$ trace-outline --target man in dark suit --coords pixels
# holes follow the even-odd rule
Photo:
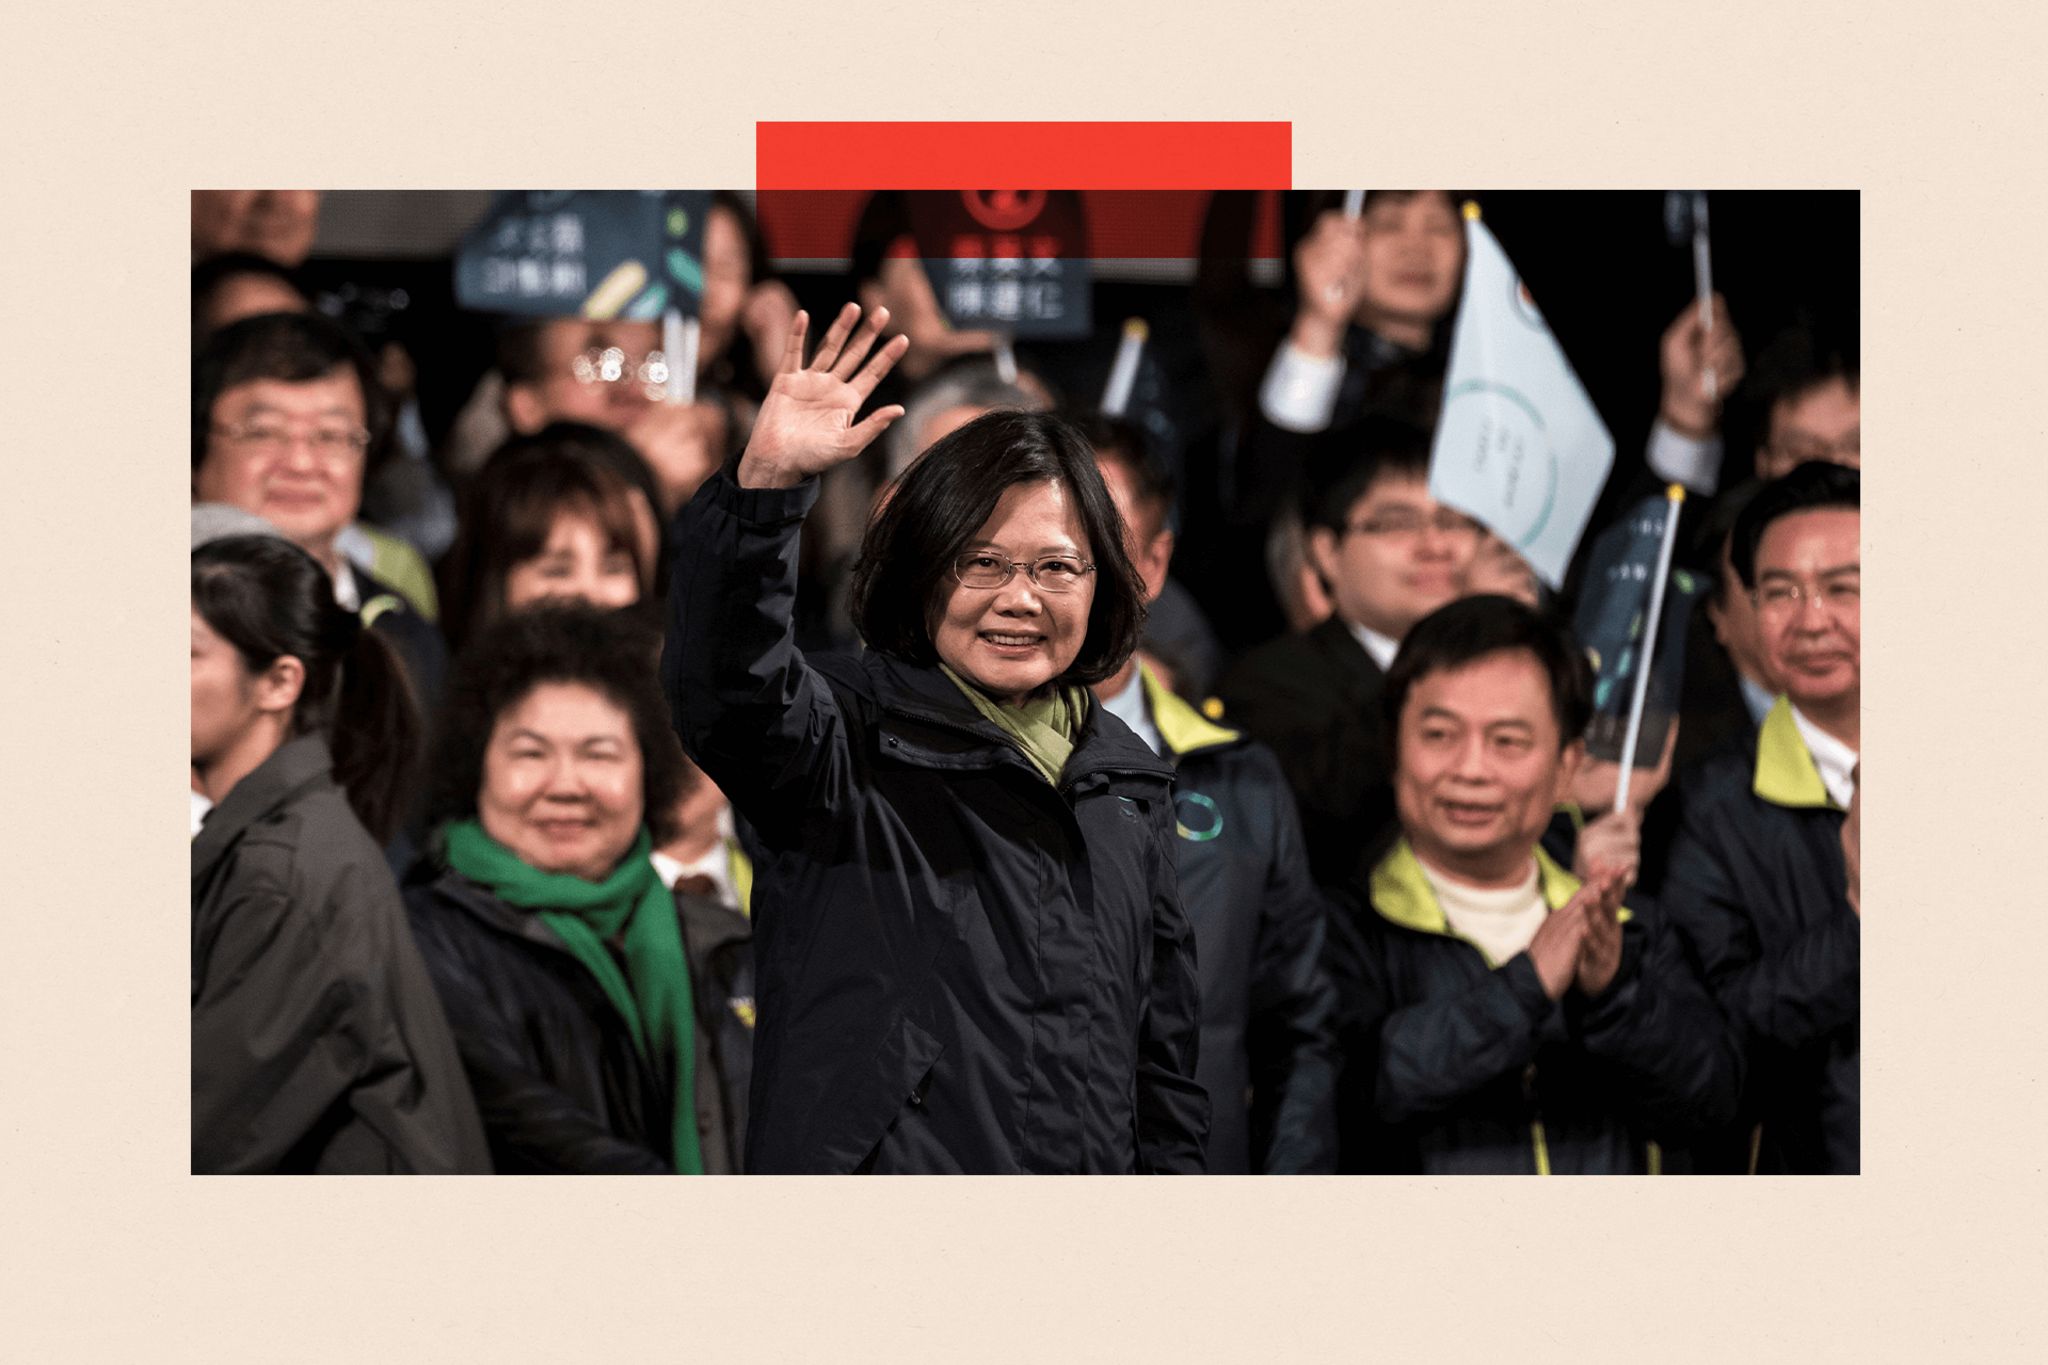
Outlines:
[[[1376,416],[1326,436],[1309,464],[1303,499],[1308,556],[1333,601],[1333,615],[1306,631],[1281,637],[1253,651],[1225,676],[1219,691],[1229,719],[1275,750],[1299,806],[1312,870],[1320,883],[1343,880],[1394,825],[1388,757],[1378,721],[1381,684],[1402,638],[1415,622],[1459,596],[1482,535],[1478,523],[1429,497],[1427,432],[1394,419]]]

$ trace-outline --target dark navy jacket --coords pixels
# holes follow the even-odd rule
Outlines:
[[[1680,781],[1680,825],[1673,843],[1662,899],[1668,916],[1684,938],[1750,1061],[1749,1078],[1737,1122],[1697,1153],[1701,1170],[1845,1174],[1860,1169],[1860,919],[1848,903],[1840,832],[1845,813],[1832,803],[1785,699],[1781,698],[1756,731],[1705,760]]]
[[[1055,790],[939,670],[878,654],[809,663],[794,647],[791,627],[799,522],[815,496],[815,481],[787,490],[743,490],[721,472],[681,512],[663,678],[684,745],[759,836],[753,901],[760,1002],[746,1168],[763,1172],[1136,1172],[1200,1170],[1209,1106],[1195,1078],[1199,1006],[1193,935],[1179,901],[1173,864],[1172,768],[1096,705]]]

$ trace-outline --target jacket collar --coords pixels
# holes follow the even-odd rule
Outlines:
[[[1800,734],[1787,696],[1779,696],[1757,731],[1753,792],[1760,798],[1780,807],[1836,809],[1812,756]]]
[[[1384,672],[1353,633],[1349,624],[1334,614],[1308,631],[1308,638],[1346,675],[1362,685],[1372,684],[1384,679]]]
[[[470,880],[439,861],[438,832],[431,856],[434,860],[431,882],[433,891],[474,919],[499,932],[568,953],[568,947],[545,923],[537,912],[516,907],[502,900],[485,887]]]
[[[277,811],[314,786],[331,780],[332,759],[323,737],[314,732],[288,740],[243,779],[206,816],[202,830],[191,846],[192,869],[195,879],[207,873],[248,828]]]
[[[1370,880],[1370,898],[1375,911],[1392,923],[1423,933],[1453,936],[1448,920],[1409,842],[1403,836],[1373,870]],[[1582,882],[1554,861],[1539,844],[1535,848],[1540,892],[1549,911],[1561,910],[1580,889]],[[1625,923],[1632,915],[1624,905],[1617,917]]]
[[[885,713],[981,741],[978,746],[924,754],[938,767],[989,767],[1011,761],[1029,769],[1029,763],[1004,733],[974,710],[938,668],[912,664],[874,650],[861,656],[878,704]],[[1073,753],[1062,776],[1061,788],[1069,788],[1085,777],[1110,772],[1172,778],[1173,767],[1119,725],[1113,732],[1100,725],[1101,708],[1089,693],[1089,709]]]
[[[1143,692],[1152,721],[1169,753],[1176,760],[1190,753],[1237,743],[1243,738],[1240,732],[1216,724],[1204,717],[1184,700],[1163,686],[1148,667],[1140,662],[1139,669]]]

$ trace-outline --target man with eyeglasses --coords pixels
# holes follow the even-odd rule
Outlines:
[[[1754,603],[1761,649],[1783,690],[1755,733],[1723,748],[1681,779],[1679,824],[1664,883],[1665,912],[1686,941],[1749,1061],[1742,1110],[1734,1126],[1695,1152],[1700,1170],[1782,1173],[1854,1172],[1859,1169],[1860,908],[1851,898],[1843,844],[1844,813],[1854,802],[1860,742],[1860,474],[1836,464],[1808,462],[1762,488],[1735,523],[1730,557]]]
[[[1389,759],[1377,717],[1381,685],[1403,637],[1415,622],[1459,596],[1483,534],[1477,522],[1433,500],[1428,491],[1428,434],[1393,417],[1373,416],[1352,427],[1324,435],[1310,460],[1303,503],[1309,560],[1330,594],[1334,613],[1320,624],[1257,648],[1226,674],[1219,690],[1228,718],[1275,750],[1300,808],[1311,866],[1318,882],[1343,881],[1395,825]]]
[[[340,538],[357,516],[367,469],[390,436],[391,407],[368,354],[344,328],[315,313],[278,313],[249,318],[221,330],[193,360],[193,501],[228,504],[263,518],[320,562],[332,578],[337,600],[391,638],[408,670],[424,715],[431,718],[441,693],[448,652],[437,630],[388,585],[378,580],[340,551]]]
[[[1780,478],[1804,462],[1825,462],[1860,469],[1860,391],[1858,365],[1850,351],[1815,329],[1804,325],[1788,329],[1759,355],[1755,383],[1757,403],[1765,419],[1756,458],[1757,475],[1764,480]]]
[[[655,509],[664,524],[726,457],[731,423],[727,409],[710,400],[678,405],[664,401],[670,359],[660,349],[660,326],[654,321],[559,319],[509,324],[499,337],[498,358],[505,385],[502,405],[513,431],[529,435],[556,421],[580,422],[622,435],[640,453],[654,475],[664,505]]]

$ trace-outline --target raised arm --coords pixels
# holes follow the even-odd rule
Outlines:
[[[847,755],[841,719],[829,689],[795,649],[793,619],[800,521],[817,495],[816,474],[853,458],[903,412],[892,404],[855,423],[858,410],[908,347],[902,336],[874,348],[888,313],[879,309],[855,332],[861,310],[849,303],[828,330],[808,365],[802,359],[809,318],[798,312],[777,372],[736,470],[709,478],[676,521],[670,624],[663,655],[662,678],[682,745],[748,820],[770,841],[800,819],[820,785],[844,774]]]

